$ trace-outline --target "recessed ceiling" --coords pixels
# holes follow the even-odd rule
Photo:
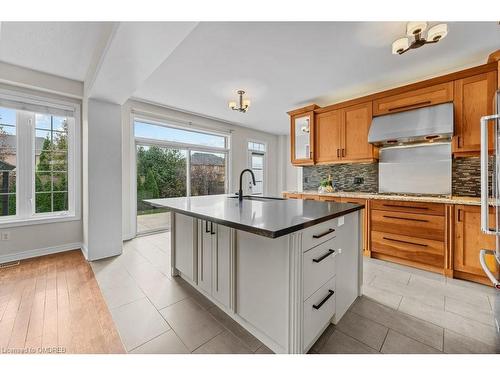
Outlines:
[[[83,81],[87,72],[96,44],[101,35],[102,23],[92,22],[2,22],[0,26],[0,61],[67,78]]]
[[[499,48],[500,28],[496,22],[471,22],[449,23],[449,35],[439,43],[397,56],[391,54],[391,45],[394,40],[405,35],[405,22],[299,22],[263,23],[204,22],[199,24],[166,60],[135,93],[134,97],[222,119],[252,128],[279,134],[288,134],[289,122],[286,111],[312,103],[324,105],[431,77],[485,62],[488,54]],[[228,100],[236,99],[236,89],[245,89],[253,105],[246,114],[231,111],[227,105]]]

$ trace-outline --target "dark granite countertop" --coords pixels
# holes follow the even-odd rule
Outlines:
[[[365,206],[356,204],[288,199],[289,200],[244,200],[240,202],[236,198],[231,198],[227,195],[214,195],[210,196],[155,199],[145,201],[156,207],[167,207],[173,211],[206,220],[237,229],[272,238],[276,238],[358,210],[361,210]]]

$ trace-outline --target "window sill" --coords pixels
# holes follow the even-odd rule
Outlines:
[[[35,217],[26,219],[27,218],[21,219],[13,219],[8,221],[4,221],[0,220],[0,229],[3,229],[16,227],[55,223],[74,221],[81,220],[80,215],[72,214],[67,214],[67,215],[39,217]]]

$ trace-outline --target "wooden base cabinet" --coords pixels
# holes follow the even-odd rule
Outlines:
[[[485,234],[480,231],[480,206],[455,205],[455,222],[454,229],[453,276],[456,277],[491,285],[491,283],[484,274],[479,261],[479,253],[481,249],[495,249],[495,236]],[[494,270],[498,277],[499,270],[496,261],[491,257],[486,261],[492,271]],[[494,213],[492,209],[490,212],[490,222],[494,222]]]
[[[445,264],[445,235],[446,225],[444,205],[401,201],[374,201],[370,210],[370,249],[373,257],[415,266],[432,271],[443,272]]]

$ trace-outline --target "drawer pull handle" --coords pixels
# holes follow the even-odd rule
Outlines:
[[[388,207],[404,208],[409,209],[416,209],[427,210],[430,208],[426,207],[411,206],[407,206],[392,204],[383,204],[383,206]]]
[[[318,239],[327,235],[335,231],[335,229],[331,228],[330,227],[327,231],[321,234],[317,234],[313,235],[314,240],[315,239]]]
[[[313,308],[317,310],[321,308],[323,304],[327,302],[330,297],[334,294],[334,291],[330,289],[328,290],[328,294],[319,304],[315,304],[314,303]]]
[[[210,233],[209,229],[208,228],[208,221],[205,221],[205,233]]]
[[[329,249],[327,253],[318,258],[314,258],[311,260],[315,263],[319,263],[326,258],[335,253],[335,250],[331,249]]]
[[[427,220],[423,219],[409,218],[399,217],[395,216],[383,215],[384,218],[395,219],[411,221],[422,222],[430,222]]]
[[[407,241],[401,240],[385,237],[383,237],[383,239],[392,241],[397,242],[408,244],[419,246],[425,247],[429,246],[427,244],[423,244]]]
[[[211,235],[215,234],[215,231],[213,229],[213,222],[211,222],[210,225],[210,234],[213,234]]]
[[[401,109],[410,108],[422,105],[426,105],[431,104],[431,101],[429,100],[425,101],[424,101],[411,104],[407,105],[400,106],[394,107],[389,108],[388,111],[393,111]]]

